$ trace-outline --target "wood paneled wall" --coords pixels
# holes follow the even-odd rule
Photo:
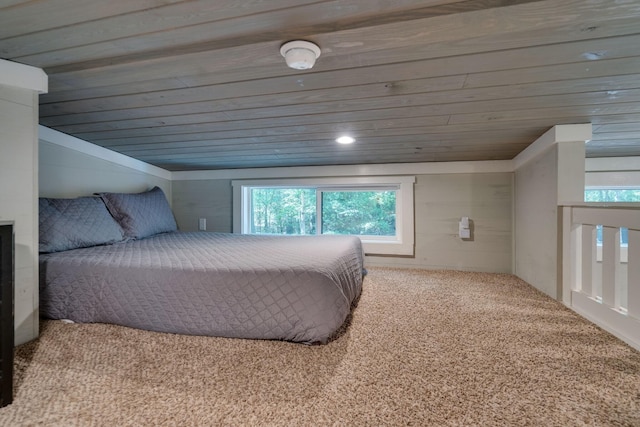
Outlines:
[[[96,192],[141,192],[157,186],[163,189],[170,203],[172,199],[172,190],[171,181],[89,155],[45,141],[41,140],[39,144],[40,155],[39,160],[39,197],[70,198],[91,195]]]
[[[512,263],[512,173],[474,173],[418,175],[415,187],[415,216],[416,242],[415,257],[367,257],[367,265],[404,267],[410,268],[447,269],[511,273]],[[186,231],[197,230],[198,218],[207,218],[207,231],[232,232],[232,200],[231,181],[227,179],[210,179],[206,180],[182,180],[173,182],[173,208],[180,228]],[[469,216],[473,223],[474,241],[463,241],[458,238],[458,222],[461,216]]]

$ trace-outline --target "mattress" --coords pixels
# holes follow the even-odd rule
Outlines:
[[[353,236],[263,236],[200,232],[170,232],[139,240],[40,255],[40,306],[42,316],[53,319],[66,319],[84,323],[93,322],[108,323],[161,332],[241,338],[284,340],[305,343],[325,343],[344,322],[362,289],[363,255],[360,240]]]

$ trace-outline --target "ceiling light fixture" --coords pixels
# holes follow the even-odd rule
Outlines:
[[[305,70],[313,67],[317,58],[320,56],[321,50],[316,44],[306,41],[297,40],[288,42],[281,46],[280,51],[281,55],[284,57],[287,64],[290,68],[298,70]]]
[[[338,138],[335,141],[341,144],[350,144],[356,141],[355,140],[353,137],[347,136],[342,136]]]

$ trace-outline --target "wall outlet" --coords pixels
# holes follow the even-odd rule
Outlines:
[[[201,231],[206,231],[206,218],[199,218],[199,222],[198,229]]]
[[[471,238],[471,234],[470,229],[466,228],[460,228],[459,231],[459,237],[462,239],[469,239]]]
[[[459,238],[463,240],[469,241],[473,241],[473,236],[471,228],[472,228],[472,221],[468,218],[470,217],[462,217],[459,222]]]

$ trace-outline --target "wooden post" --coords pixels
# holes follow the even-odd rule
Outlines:
[[[603,238],[602,261],[602,301],[606,306],[615,307],[615,291],[617,278],[616,275],[616,266],[619,262],[619,258],[616,258],[616,244],[619,248],[619,232],[620,234],[619,228],[606,226],[603,226]]]
[[[628,247],[628,279],[627,286],[628,292],[627,311],[628,315],[636,319],[640,320],[640,230],[632,229],[630,227],[628,234],[629,238]]]
[[[582,224],[582,240],[581,275],[582,279],[581,286],[581,292],[589,296],[593,296],[593,265],[595,262],[596,254],[594,241],[595,239],[595,227],[592,225]]]

